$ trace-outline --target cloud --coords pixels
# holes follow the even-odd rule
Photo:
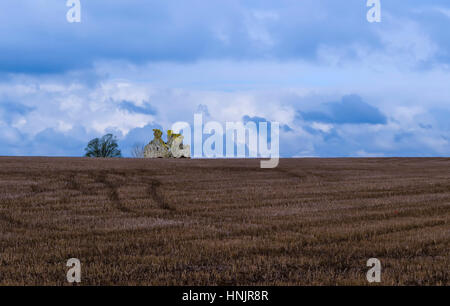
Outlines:
[[[84,148],[87,144],[85,141],[78,139],[72,135],[74,131],[69,131],[65,133],[57,131],[53,129],[48,128],[37,134],[30,142],[30,146],[28,149],[29,151],[27,155],[61,156],[84,156]]]
[[[0,107],[5,113],[9,115],[13,114],[24,115],[34,110],[35,108],[24,105],[20,103],[9,101],[7,102],[0,102]]]
[[[4,101],[0,101],[0,120],[2,120],[9,124],[11,124],[20,117],[22,117],[26,115],[35,109],[36,108],[32,107],[22,104],[18,102],[14,102],[10,100],[2,100]]]
[[[87,140],[93,138],[91,134],[87,133],[83,128],[78,126],[65,132],[58,131],[52,128],[48,128],[34,135],[29,135],[22,133],[18,129],[9,127],[0,127],[0,155],[25,156],[70,156],[77,157],[84,155],[84,148],[87,144]]]
[[[255,116],[251,117],[247,115],[244,115],[242,119],[244,123],[245,124],[249,122],[253,122],[256,124],[257,130],[258,132],[259,130],[260,123],[267,123],[267,131],[269,140],[270,142],[271,128],[271,123],[272,121],[262,117]],[[288,132],[293,131],[291,127],[288,126],[290,125],[284,124],[280,124],[281,131]]]
[[[345,96],[338,102],[324,102],[339,99],[337,95],[330,98],[330,93],[319,97],[317,92],[299,91],[240,91],[230,92],[159,88],[146,84],[127,82],[123,80],[106,80],[94,87],[84,85],[59,83],[54,80],[39,81],[38,86],[24,82],[15,88],[0,82],[0,88],[5,88],[13,101],[21,100],[26,107],[18,106],[17,112],[21,119],[10,122],[0,120],[0,155],[13,155],[83,156],[86,143],[91,139],[111,132],[118,136],[120,148],[124,156],[130,156],[131,147],[136,143],[147,144],[153,137],[153,128],[167,130],[176,121],[189,121],[192,127],[193,114],[200,109],[209,113],[209,117],[204,117],[205,121],[215,120],[221,122],[231,121],[280,122],[280,155],[284,157],[297,156],[320,156],[324,157],[372,155],[399,156],[446,156],[450,150],[448,115],[449,110],[443,104],[441,108],[412,106],[397,106],[390,111],[389,121],[380,108],[370,105],[357,96]],[[128,102],[125,106],[143,107],[147,113],[148,101],[159,101],[158,111],[154,116],[122,109],[124,100]],[[295,117],[296,107],[305,108],[306,119],[301,116]],[[377,95],[370,100],[377,101]]]
[[[430,116],[435,125],[441,130],[446,132],[450,132],[450,109],[439,108],[435,109],[434,108],[429,110]],[[431,126],[432,125],[427,126],[430,128]]]
[[[258,60],[270,58],[280,60],[298,59],[317,62],[319,49],[325,46],[341,49],[354,45],[360,45],[367,49],[384,49],[384,42],[373,26],[365,20],[366,7],[364,1],[357,0],[339,1],[330,0],[320,1],[311,0],[274,2],[269,0],[249,1],[232,0],[228,1],[211,1],[193,0],[188,2],[151,0],[147,1],[129,0],[125,2],[100,0],[82,2],[82,23],[70,24],[64,19],[68,8],[58,0],[25,0],[18,2],[1,2],[0,7],[0,43],[2,47],[0,54],[0,71],[31,74],[54,73],[93,67],[97,61],[123,60],[139,65],[146,62],[194,62],[200,60]],[[395,2],[383,5],[383,12],[393,11],[397,14],[403,14],[404,5]],[[449,46],[438,33],[433,21],[428,21],[430,34],[444,46]],[[442,17],[440,30],[449,24],[448,18]],[[353,58],[359,54],[345,51],[345,57]],[[45,5],[45,11],[38,5]]]
[[[143,103],[143,106],[138,106],[133,103],[134,102],[127,101],[123,101],[119,104],[119,108],[122,109],[126,110],[131,113],[136,113],[148,115],[156,115],[156,111],[151,105],[146,102]]]
[[[379,109],[364,102],[360,96],[356,95],[349,95],[343,97],[341,102],[334,102],[323,104],[324,111],[311,111],[305,112],[299,111],[298,113],[301,118],[306,121],[327,123],[340,124],[387,124],[387,118]]]

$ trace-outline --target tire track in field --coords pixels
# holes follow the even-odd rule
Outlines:
[[[64,181],[66,181],[66,186],[70,189],[79,191],[83,192],[82,188],[77,179],[77,177],[76,173],[70,172],[68,178]]]
[[[114,204],[116,208],[122,212],[127,213],[132,213],[143,216],[148,216],[148,214],[144,212],[131,209],[125,206],[120,199],[118,189],[119,185],[114,183],[107,179],[107,174],[117,175],[126,178],[126,176],[124,173],[112,172],[100,172],[102,173],[92,176],[94,180],[106,186],[109,190],[109,198]],[[166,210],[175,210],[175,208],[167,203],[167,202],[161,194],[159,189],[162,184],[160,181],[152,178],[147,184],[147,193],[151,198],[155,202],[159,208]]]
[[[169,205],[162,195],[161,195],[159,191],[160,187],[162,184],[159,180],[153,179],[149,182],[148,193],[151,197],[157,204],[161,209],[170,210],[175,210],[175,207]]]
[[[159,180],[147,175],[155,175],[151,171],[145,170],[139,170],[131,174],[139,178],[139,182],[147,182],[147,193],[150,197],[157,205],[160,208],[166,210],[175,210],[175,207],[169,204],[161,193],[161,187],[164,184]]]
[[[126,213],[130,213],[134,212],[134,211],[123,205],[123,204],[120,199],[118,191],[118,185],[114,183],[107,179],[107,174],[110,174],[105,171],[93,176],[94,180],[102,184],[108,188],[109,190],[109,198],[116,208],[122,212]],[[123,174],[115,173],[109,173],[111,174],[119,175],[123,176]]]

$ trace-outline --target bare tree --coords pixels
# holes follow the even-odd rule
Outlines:
[[[112,134],[107,134],[102,137],[93,139],[90,141],[85,149],[86,152],[85,157],[98,157],[102,158],[113,157],[122,157],[121,152],[118,145],[117,140]]]
[[[131,153],[132,157],[135,158],[144,158],[144,145],[141,143],[136,143],[132,146]]]

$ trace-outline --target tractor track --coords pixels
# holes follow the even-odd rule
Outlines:
[[[114,204],[116,208],[122,212],[127,213],[133,213],[137,215],[149,216],[148,214],[137,211],[129,208],[124,205],[120,199],[118,189],[121,186],[125,186],[130,183],[116,184],[107,179],[107,174],[122,176],[120,177],[126,178],[125,174],[117,172],[102,172],[99,174],[92,177],[99,182],[105,186],[109,189],[109,198]],[[163,184],[159,180],[151,178],[147,184],[147,193],[152,200],[156,203],[159,208],[166,210],[174,210],[176,209],[167,203],[167,202],[161,194],[159,190]]]
[[[97,175],[93,176],[94,180],[102,184],[108,188],[109,190],[109,198],[110,200],[115,206],[119,211],[126,213],[134,213],[134,211],[124,206],[119,196],[118,189],[119,185],[115,184],[107,179],[107,174],[123,175],[123,174],[116,173],[112,173],[102,172]]]

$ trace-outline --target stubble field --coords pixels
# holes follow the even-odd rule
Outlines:
[[[382,262],[382,285],[450,285],[450,158],[413,159],[409,158],[369,159],[283,159],[276,169],[259,169],[259,160],[166,160],[2,157],[0,161],[0,285],[66,285],[67,259],[74,257],[80,259],[82,266],[82,285],[366,285],[367,259],[374,257]]]

